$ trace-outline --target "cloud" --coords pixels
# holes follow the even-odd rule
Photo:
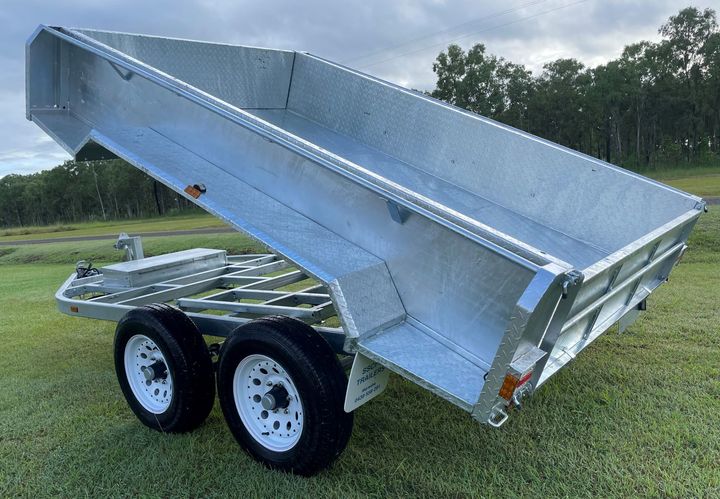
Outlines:
[[[575,57],[591,67],[618,56],[626,44],[645,39],[657,39],[657,28],[671,15],[686,6],[688,0],[553,0],[486,0],[394,0],[295,1],[183,0],[64,0],[3,0],[0,10],[0,59],[3,69],[0,76],[0,174],[28,172],[51,167],[68,158],[67,154],[24,118],[24,42],[39,23],[123,31],[307,51],[360,69],[404,86],[425,90],[434,88],[434,76],[431,67],[436,54],[453,39],[466,48],[477,42],[484,43],[489,51],[538,72],[544,63],[559,57]],[[720,0],[705,0],[701,7],[720,8]]]
[[[71,157],[49,137],[25,118],[25,99],[24,88],[18,89],[16,84],[8,88],[0,88],[0,134],[0,177],[13,173],[30,173],[56,166]]]

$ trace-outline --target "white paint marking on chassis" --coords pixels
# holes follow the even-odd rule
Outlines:
[[[359,353],[355,357],[351,370],[345,399],[344,408],[345,412],[351,412],[378,395],[384,391],[388,383],[390,372],[383,366]]]

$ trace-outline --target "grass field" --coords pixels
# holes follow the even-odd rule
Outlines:
[[[52,226],[0,229],[0,242],[24,240],[105,235],[117,235],[121,232],[133,233],[138,232],[156,232],[217,227],[225,227],[224,223],[218,219],[208,214],[197,213],[156,218],[72,224],[65,224]]]
[[[715,175],[720,174],[720,167],[716,166],[705,166],[703,167],[683,167],[669,168],[651,169],[643,171],[640,171],[641,174],[657,180],[663,181],[696,177],[700,176]]]
[[[97,263],[119,259],[108,240],[0,248],[0,496],[236,496],[299,497],[410,496],[421,497],[510,496],[720,496],[720,208],[702,217],[691,239],[689,252],[664,286],[650,297],[647,313],[623,335],[611,330],[543,387],[499,431],[476,424],[464,412],[395,375],[386,393],[356,412],[353,436],[345,453],[332,469],[309,480],[268,471],[245,455],[234,442],[217,404],[205,425],[188,435],[163,435],[140,426],[124,402],[112,367],[113,324],[65,317],[56,311],[52,294],[80,258],[93,258]],[[152,238],[144,241],[148,255],[197,246],[228,248],[236,252],[258,250],[246,237],[234,234]],[[150,230],[139,224],[133,231]]]
[[[671,179],[665,180],[666,183],[674,187],[697,195],[703,197],[717,197],[720,192],[720,173],[713,174],[701,175],[692,177],[688,177],[676,179]]]
[[[720,196],[720,169],[716,168],[678,168],[643,172],[643,174],[679,189],[702,197],[716,197]]]

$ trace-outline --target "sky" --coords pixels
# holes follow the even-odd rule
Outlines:
[[[457,43],[464,48],[483,42],[489,52],[525,66],[537,74],[545,63],[558,58],[576,58],[588,66],[601,64],[619,56],[624,46],[642,40],[658,40],[657,28],[670,16],[689,5],[720,11],[720,0],[697,0],[704,3],[692,3],[688,0],[328,0],[101,0],[0,0],[0,141],[0,177],[12,173],[26,174],[50,168],[71,157],[25,117],[24,72],[24,43],[39,24],[100,29],[306,51],[349,66],[409,88],[428,90],[434,89],[433,59],[450,43]]]

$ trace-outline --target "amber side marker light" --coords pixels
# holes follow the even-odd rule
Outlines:
[[[201,193],[201,191],[193,186],[188,185],[184,190],[187,194],[196,199],[200,197]]]
[[[533,370],[530,370],[519,377],[513,374],[507,374],[499,391],[499,395],[509,402],[517,389],[529,381],[533,374]]]

